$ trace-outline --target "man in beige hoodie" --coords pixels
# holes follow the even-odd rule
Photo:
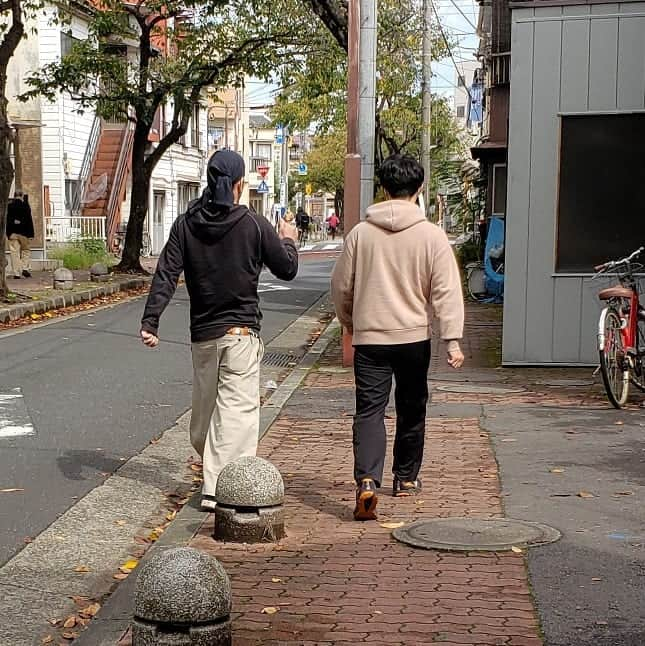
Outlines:
[[[357,485],[355,520],[371,520],[376,518],[377,488],[381,486],[386,448],[385,412],[394,379],[397,420],[393,463],[393,496],[413,496],[422,489],[418,476],[423,456],[426,410],[428,395],[427,375],[430,361],[433,317],[437,319],[439,336],[447,343],[448,363],[454,368],[460,368],[464,359],[459,343],[463,333],[464,308],[461,281],[455,257],[444,232],[426,219],[416,202],[423,184],[424,172],[418,162],[409,156],[393,155],[382,163],[379,178],[386,195],[386,201],[367,208],[365,221],[354,227],[345,240],[344,250],[334,269],[331,283],[332,295],[339,320],[353,336],[356,391],[356,413],[353,426],[354,474]]]

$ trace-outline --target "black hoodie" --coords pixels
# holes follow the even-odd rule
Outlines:
[[[260,272],[265,264],[278,279],[289,280],[295,278],[298,268],[298,253],[293,241],[286,239],[281,241],[268,220],[259,216],[245,206],[217,207],[208,201],[208,188],[203,197],[190,204],[187,212],[176,220],[171,229],[169,239],[160,255],[142,320],[142,329],[157,335],[160,317],[173,295],[180,275],[183,270],[190,298],[191,336],[193,342],[207,341],[223,336],[230,327],[248,327],[259,332],[262,315],[259,308],[258,283]]]

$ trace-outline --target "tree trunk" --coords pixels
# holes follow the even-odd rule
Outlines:
[[[149,190],[151,179],[151,174],[144,165],[148,134],[146,126],[140,127],[138,122],[135,131],[132,150],[132,186],[129,218],[126,231],[125,243],[120,263],[115,267],[115,272],[135,274],[147,274],[141,265],[140,256],[143,239],[144,225],[149,206]]]
[[[6,281],[6,269],[7,265],[6,254],[6,227],[7,209],[10,192],[14,174],[14,169],[11,162],[10,153],[11,130],[8,123],[7,116],[7,99],[1,96],[0,101],[0,301],[6,299],[8,293],[8,289]]]

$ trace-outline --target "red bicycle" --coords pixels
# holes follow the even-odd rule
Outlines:
[[[598,346],[600,361],[600,369],[608,399],[614,407],[619,409],[627,403],[630,383],[645,393],[645,308],[641,305],[635,273],[644,266],[635,262],[645,249],[641,247],[627,257],[597,266],[594,278],[606,274],[613,274],[618,278],[618,284],[602,290],[598,294],[599,299],[608,303],[600,315],[598,329]]]

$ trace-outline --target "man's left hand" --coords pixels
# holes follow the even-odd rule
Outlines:
[[[159,338],[155,335],[151,333],[141,329],[140,333],[142,341],[146,346],[150,348],[154,348],[158,346],[159,342]]]
[[[452,368],[457,369],[462,367],[465,359],[463,353],[460,349],[456,349],[448,352],[448,363]]]

